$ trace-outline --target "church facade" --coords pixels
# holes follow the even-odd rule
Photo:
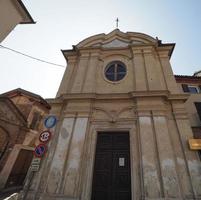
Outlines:
[[[116,29],[110,33],[95,35],[84,40],[71,49],[61,51],[69,64],[65,72],[56,98],[48,100],[52,108],[51,113],[57,116],[58,121],[56,127],[51,130],[53,135],[48,147],[48,152],[42,160],[42,164],[39,171],[34,173],[32,180],[27,179],[25,186],[24,194],[25,199],[62,200],[104,200],[173,199],[201,199],[201,164],[197,152],[191,151],[188,145],[188,139],[192,137],[192,132],[184,105],[188,95],[179,90],[170,65],[170,60],[175,44],[171,43],[164,44],[159,40],[145,34],[132,32],[124,33]]]

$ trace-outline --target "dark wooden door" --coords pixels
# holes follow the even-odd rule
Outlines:
[[[110,132],[108,133],[102,132],[98,134],[95,161],[94,170],[92,190],[92,200],[131,200],[131,189],[130,168],[130,155],[129,138],[129,134],[126,132],[122,132],[116,133]]]

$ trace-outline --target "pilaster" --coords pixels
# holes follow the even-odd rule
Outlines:
[[[99,52],[93,52],[92,54],[91,52],[89,64],[85,80],[83,84],[83,89],[81,90],[85,93],[94,93],[96,88],[96,73],[99,60],[98,61],[99,56]]]
[[[169,135],[169,129],[168,129],[166,116],[153,112],[153,118],[154,128],[156,136],[156,142],[159,160],[161,173],[162,182],[164,197],[167,198],[181,198],[181,194],[179,185],[179,181],[177,176],[175,159]]]
[[[177,127],[180,137],[182,148],[184,154],[186,159],[185,160],[185,164],[187,165],[187,169],[190,177],[190,181],[193,189],[194,197],[197,198],[201,198],[201,177],[200,173],[201,169],[201,163],[198,159],[196,154],[197,153],[190,150],[188,144],[188,139],[192,138],[193,136],[192,129],[191,131],[189,120],[187,116],[187,114],[183,106],[185,105],[178,103],[180,102],[172,102],[172,106]]]
[[[63,173],[65,162],[67,155],[68,152],[70,139],[73,131],[73,128],[75,120],[74,118],[64,118],[63,121],[62,125],[59,132],[59,136],[56,148],[53,159],[51,165],[49,173],[47,180],[46,192],[50,194],[54,194],[59,192],[60,188],[60,185],[63,177]]]
[[[136,91],[143,91],[147,90],[148,84],[147,85],[146,73],[145,69],[143,56],[142,51],[143,50],[133,48],[132,50],[133,52],[133,60],[135,71],[134,69],[135,73],[136,74],[134,74],[136,82],[135,87],[136,87]]]
[[[153,47],[148,47],[144,49],[143,48],[143,52],[145,63],[146,73],[147,75],[148,87],[150,91],[155,90],[164,90],[165,88],[164,83],[161,78],[161,73],[158,72],[156,60],[155,55],[154,57],[155,53]]]
[[[62,79],[61,83],[56,96],[58,97],[65,93],[69,92],[70,86],[73,84],[71,83],[72,79],[73,71],[75,70],[77,62],[76,60],[77,56],[69,56],[68,61],[68,63]]]
[[[138,112],[139,120],[140,139],[141,144],[142,162],[143,173],[144,193],[144,197],[151,198],[157,198],[161,197],[162,193],[160,183],[160,179],[159,175],[157,159],[155,142],[153,128],[151,116],[150,112]]]
[[[180,93],[179,92],[179,90],[175,79],[174,76],[170,63],[168,53],[167,51],[159,51],[158,54],[162,68],[162,69],[164,73],[165,80],[169,91],[174,94]]]
[[[83,85],[87,70],[89,62],[89,56],[90,56],[89,52],[81,52],[80,51],[81,55],[79,59],[79,61],[76,72],[75,71],[76,75],[74,73],[74,78],[72,87],[71,92],[72,93],[81,93],[82,88],[82,84]]]

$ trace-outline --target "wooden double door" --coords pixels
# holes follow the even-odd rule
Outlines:
[[[130,151],[129,132],[116,132],[118,133],[111,132],[105,133],[107,132],[100,132],[98,134],[96,150],[94,170],[93,178],[92,193],[92,200],[131,200],[131,183],[130,162]]]

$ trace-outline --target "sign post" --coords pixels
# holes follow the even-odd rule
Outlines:
[[[31,165],[31,171],[34,172],[39,170],[41,159],[39,158],[33,158]]]
[[[22,199],[25,200],[33,177],[34,176],[34,172],[38,171],[40,167],[41,159],[45,154],[47,150],[46,142],[47,143],[50,141],[52,134],[49,129],[54,127],[55,126],[57,122],[57,118],[55,116],[51,115],[46,118],[44,122],[44,126],[49,130],[46,130],[40,133],[39,140],[41,143],[35,147],[34,152],[34,157],[32,161],[30,169],[29,168],[30,172],[28,175],[28,180],[26,185],[25,183],[24,190],[24,194],[22,194]]]

